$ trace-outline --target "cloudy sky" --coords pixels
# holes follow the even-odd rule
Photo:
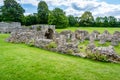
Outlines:
[[[86,11],[91,11],[92,13],[95,17],[100,16],[114,16],[118,18],[120,18],[120,0],[44,0],[42,1],[46,1],[46,2],[48,5],[50,10],[55,9],[53,8],[58,7],[64,10],[66,13],[68,15],[73,14],[71,15],[77,16],[81,16],[81,14],[82,14]],[[21,4],[24,9],[26,10],[25,15],[32,14],[32,13],[36,13],[37,11],[37,6],[40,0],[16,0],[17,2]],[[0,0],[0,6],[3,5],[3,0]]]

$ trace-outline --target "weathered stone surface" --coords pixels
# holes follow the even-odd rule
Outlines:
[[[113,62],[120,61],[120,56],[116,54],[116,53],[113,46],[103,47],[96,47],[92,44],[90,45],[86,48],[87,52],[85,53],[89,54],[86,56],[88,57],[92,55],[92,59],[94,55],[94,59],[100,60],[103,59],[105,60],[102,60],[102,61],[106,60],[104,61],[112,61]],[[103,58],[103,56],[104,56],[104,57]]]
[[[89,44],[86,49],[85,51],[86,51],[85,53],[90,53],[95,54],[93,53],[97,54],[96,53],[105,55],[109,58],[111,59],[109,60],[118,60],[116,61],[120,60],[120,58],[115,52],[114,48],[112,46],[106,47],[96,47],[94,43],[94,40],[99,40],[100,38],[100,43],[103,44],[107,41],[109,35],[110,35],[108,31],[106,31],[102,34],[98,33],[100,32],[94,31],[93,32],[93,33],[89,35],[90,34],[86,31],[77,30],[74,32],[68,31],[70,30],[64,31],[60,32],[62,33],[56,33],[54,25],[53,27],[48,25],[47,26],[43,25],[44,26],[37,26],[41,29],[39,30],[34,29],[34,26],[33,29],[21,28],[17,28],[12,32],[10,37],[6,40],[9,42],[18,43],[23,43],[27,44],[31,46],[35,46],[41,48],[53,51],[58,52],[70,54],[78,56],[80,56],[84,57],[88,55],[83,53],[85,52],[82,52],[81,54],[80,50],[85,48],[81,47],[81,49],[78,47],[81,40],[82,42],[86,39],[88,39],[90,40]],[[119,32],[117,32],[112,36],[111,43],[113,45],[118,45],[119,39],[117,36],[119,35]]]
[[[108,61],[114,61],[112,62],[116,61],[120,61],[120,56],[117,55],[115,51],[113,46],[109,46],[107,47],[97,47],[93,49],[93,53],[97,53],[96,52],[100,54],[106,55],[106,56],[108,59]]]
[[[99,40],[98,36],[100,35],[100,32],[99,32],[95,30],[89,35],[92,36],[94,40]]]
[[[86,31],[81,30],[77,30],[76,29],[75,34],[76,39],[80,40],[82,42],[86,39],[88,39],[89,33]]]
[[[92,53],[97,53],[104,54],[108,56],[110,56],[114,54],[116,54],[114,49],[113,46],[110,46],[106,47],[95,47],[92,51]]]
[[[88,44],[85,51],[86,51],[87,54],[89,50],[90,53],[92,53],[92,51],[95,47],[95,44],[93,43],[89,43],[91,44]]]
[[[105,35],[106,41],[111,41],[112,37],[112,35],[106,30],[102,33]]]
[[[112,37],[111,41],[111,45],[115,46],[119,45],[119,40],[118,36],[114,34]]]
[[[94,35],[92,32],[89,36],[89,41],[90,45],[92,42],[93,44],[95,40]]]
[[[64,30],[66,31],[62,31],[60,34],[60,35],[64,35],[66,38],[67,39],[71,39],[72,37],[72,32],[69,30]]]
[[[57,40],[58,46],[61,47],[65,46],[66,40],[66,36],[64,35],[60,35],[59,39],[58,37]]]
[[[120,43],[120,31],[116,31],[112,34],[115,35],[116,35]]]
[[[39,39],[35,40],[35,46],[41,48],[46,48],[46,45],[52,42],[53,42],[53,40],[47,39]]]
[[[100,34],[99,36],[100,42],[98,43],[103,44],[105,44],[107,39],[106,40],[106,35],[104,34]]]
[[[35,31],[21,31],[23,32],[19,31],[14,31],[16,32],[12,32],[10,38],[7,39],[8,42],[21,43],[25,43],[31,39],[35,37],[34,36]]]
[[[14,31],[15,28],[21,28],[21,23],[17,22],[12,22],[8,23],[4,22],[0,22],[0,33],[12,33],[10,32]]]

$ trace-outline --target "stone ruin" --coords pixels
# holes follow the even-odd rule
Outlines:
[[[100,41],[99,43],[101,44],[105,44],[107,40],[108,41],[111,41],[112,40],[112,36],[106,29],[103,33],[98,36],[98,37]]]
[[[87,31],[81,30],[76,30],[75,33],[75,38],[81,41],[82,42],[86,39],[88,39],[89,33]]]
[[[118,36],[116,35],[114,35],[112,36],[111,45],[116,46],[120,45],[119,44]]]
[[[97,31],[93,31],[90,35],[87,31],[79,30],[74,31],[76,32],[69,31],[71,30],[66,30],[59,33],[55,31],[55,26],[53,25],[40,25],[34,26],[36,25],[32,26],[32,29],[23,29],[25,30],[20,29],[14,30],[11,34],[11,35],[7,40],[8,42],[17,43],[23,43],[27,44],[31,46],[36,46],[36,47],[45,49],[57,52],[64,53],[72,54],[72,55],[84,57],[88,57],[87,53],[93,54],[97,54],[96,53],[101,55],[107,56],[108,59],[109,57],[109,61],[115,61],[113,60],[120,61],[120,58],[115,51],[113,47],[114,46],[118,45],[120,40],[120,37],[115,36],[120,34],[120,32],[115,32],[112,36],[108,31],[104,31],[103,34],[101,34]],[[86,46],[85,53],[81,53],[79,46],[79,43],[85,41],[85,40],[89,40],[89,44],[90,45]],[[111,45],[114,45],[111,47],[112,46],[104,47],[96,47],[94,43],[95,39],[96,40],[100,41],[101,44],[105,44],[106,41],[111,41]]]
[[[16,29],[21,28],[21,23],[17,22],[8,22],[10,23],[4,22],[0,22],[0,33],[11,33],[12,31]]]
[[[76,42],[74,37],[74,40],[72,40],[74,36],[74,34],[73,33],[68,31],[68,33],[66,30],[66,33],[64,32],[59,33],[55,32],[55,26],[53,25],[41,25],[39,26],[40,30],[39,31],[34,29],[32,31],[31,29],[27,30],[19,30],[19,29],[15,31],[12,32],[10,37],[6,40],[9,42],[18,43],[24,43],[36,46],[37,47],[47,49],[48,46],[49,48],[49,43],[50,45],[53,41],[54,43],[55,44],[59,46],[55,46],[54,50],[51,46],[51,50],[53,50],[57,52],[67,53],[68,52],[75,53],[77,52],[78,54],[78,47],[77,47],[79,43],[78,43],[77,39]],[[69,39],[70,41],[67,40]]]
[[[66,38],[67,42],[70,42],[75,40],[76,38],[75,37],[75,33],[73,33],[73,32],[69,30],[65,30],[65,31],[60,32],[60,35],[64,35]]]
[[[93,40],[99,40],[99,37],[98,37],[100,34],[101,33],[95,30],[89,35],[89,36],[93,38]]]
[[[99,37],[100,41],[99,39],[100,43],[99,41],[100,44],[105,44],[106,40],[107,39],[105,34],[100,34]]]
[[[97,47],[93,44],[89,44],[86,49],[86,53],[88,56],[86,57],[91,57],[89,58],[94,57],[94,59],[104,61],[108,61],[113,62],[120,61],[120,56],[117,54],[116,53],[113,46],[103,47]]]

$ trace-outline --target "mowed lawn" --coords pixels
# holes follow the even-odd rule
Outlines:
[[[34,47],[30,47],[24,44],[17,44],[9,43],[5,42],[5,39],[10,35],[6,34],[0,34],[0,80],[120,80],[120,64],[110,63],[100,62],[91,60],[68,55],[56,53],[44,50]]]
[[[106,30],[110,32],[112,34],[116,31],[120,31],[120,28],[118,28],[114,27],[116,28],[105,27],[107,28],[103,27],[69,27],[65,29],[56,29],[57,32],[60,32],[66,30],[71,30],[73,32],[76,30],[85,30],[89,32],[90,33],[94,31],[95,30],[99,31],[101,34]],[[107,42],[104,44],[103,45],[99,44],[99,41],[95,41],[96,46],[108,46],[112,44],[109,42]],[[117,54],[120,54],[120,44],[119,42],[119,46],[116,46],[114,47]],[[82,43],[80,43],[81,46],[86,47],[89,43],[89,41],[85,41]],[[84,50],[83,51],[84,53]]]
[[[73,31],[78,30],[85,30],[89,32],[90,33],[94,31],[92,30],[96,30],[100,32],[101,33],[105,31],[106,30],[107,30],[111,33],[114,33],[114,31],[120,31],[120,28],[113,28],[105,27],[107,28],[103,27],[69,27],[65,29],[57,29],[56,31],[60,32],[64,30],[69,30]]]

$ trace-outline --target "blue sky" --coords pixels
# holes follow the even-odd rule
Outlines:
[[[120,0],[98,0],[100,1],[104,1],[110,4],[120,4]]]
[[[95,17],[100,16],[114,16],[118,18],[120,18],[120,0],[44,0],[42,1],[46,1],[46,2],[48,5],[50,10],[55,9],[53,8],[58,7],[62,9],[66,12],[66,15],[68,15],[81,16],[84,12],[85,11],[91,11],[92,13]],[[37,11],[37,6],[40,0],[16,0],[17,2],[21,4],[24,9],[26,10],[25,15],[32,14],[32,13],[36,13]],[[3,5],[3,0],[0,0],[0,5]]]

